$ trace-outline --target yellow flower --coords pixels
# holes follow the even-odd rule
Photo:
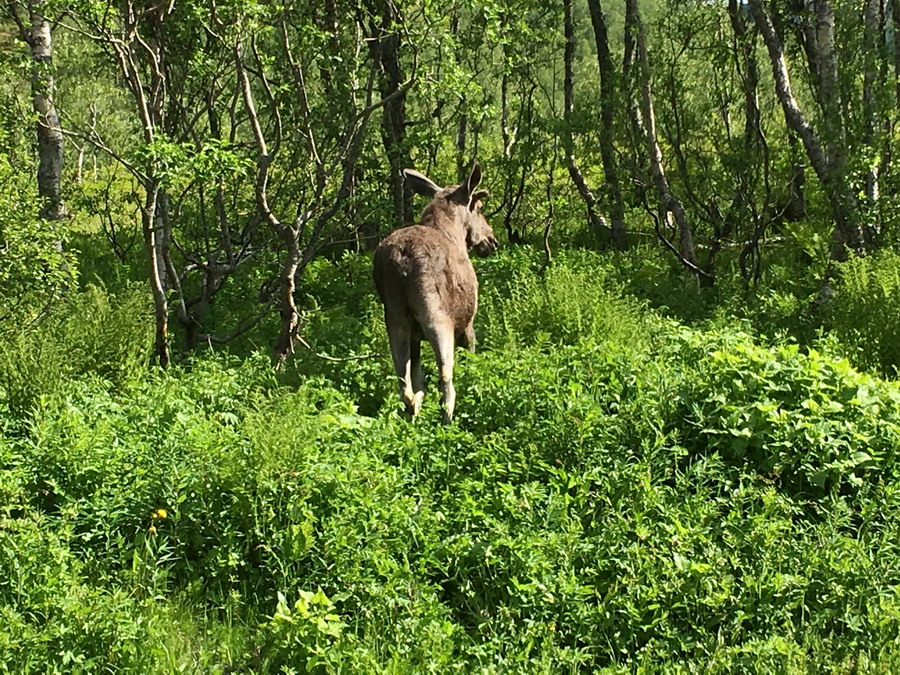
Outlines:
[[[156,531],[157,531],[155,526],[151,525],[148,531],[151,533],[156,533]]]
[[[159,508],[156,512],[159,518],[164,519],[166,519],[168,514],[167,515],[167,511],[163,508]]]

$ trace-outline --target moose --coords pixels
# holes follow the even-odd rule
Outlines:
[[[470,248],[483,258],[498,249],[498,243],[482,211],[482,201],[488,194],[488,190],[476,189],[482,178],[481,167],[476,162],[464,184],[441,188],[423,174],[409,168],[403,171],[406,182],[414,192],[432,199],[423,211],[418,224],[396,230],[381,242],[374,253],[373,274],[376,288],[384,307],[384,316],[400,397],[408,414],[414,418],[420,413],[424,395],[424,380],[421,357],[421,343],[424,338],[431,344],[437,361],[444,424],[452,420],[455,403],[455,391],[452,381],[455,346],[476,350],[473,322],[478,303],[478,281],[468,253]]]

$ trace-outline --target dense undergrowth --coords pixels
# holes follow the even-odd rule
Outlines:
[[[562,251],[548,269],[539,256],[524,249],[504,251],[479,265],[483,295],[478,324],[479,354],[459,354],[457,422],[442,428],[432,386],[422,418],[411,424],[400,417],[377,303],[371,292],[365,255],[315,263],[308,276],[304,333],[318,351],[338,356],[374,352],[378,357],[335,364],[302,350],[278,376],[252,345],[266,343],[252,334],[232,353],[201,353],[164,372],[147,367],[151,337],[145,288],[86,286],[55,313],[0,345],[0,661],[8,672],[630,672],[896,672],[900,663],[900,389],[895,382],[900,288],[896,256],[885,255],[845,265],[832,303],[816,306],[814,284],[779,283],[751,294],[703,292],[662,262],[638,265],[639,256]]]

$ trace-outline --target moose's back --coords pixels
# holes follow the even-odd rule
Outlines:
[[[472,320],[477,308],[477,279],[471,261],[440,231],[430,226],[416,225],[395,231],[378,246],[374,258],[374,276],[376,287],[386,311],[386,321],[393,315],[405,315],[415,322],[425,337],[443,325],[450,324],[455,335],[461,333]]]

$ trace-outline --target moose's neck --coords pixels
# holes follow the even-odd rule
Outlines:
[[[459,209],[451,205],[433,202],[424,209],[421,219],[421,225],[435,228],[446,234],[454,242],[466,250],[466,231]]]

